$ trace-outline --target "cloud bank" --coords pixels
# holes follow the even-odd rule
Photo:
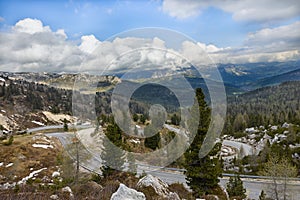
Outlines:
[[[134,62],[146,65],[150,63],[160,65],[160,67],[176,67],[176,65],[183,65],[186,63],[176,55],[180,55],[192,62],[192,64],[201,65],[205,64],[206,56],[201,56],[204,52],[211,57],[215,63],[237,63],[300,60],[300,37],[298,33],[300,29],[300,21],[296,22],[292,24],[271,29],[263,29],[248,35],[243,47],[228,47],[224,48],[218,47],[212,44],[196,43],[189,41],[183,41],[179,49],[167,49],[164,41],[159,38],[140,38],[134,37],[116,38],[112,41],[99,41],[94,35],[82,36],[79,44],[69,39],[63,29],[54,31],[48,26],[43,25],[42,20],[26,18],[17,22],[9,31],[0,33],[0,70],[5,71],[36,71],[57,72],[66,71],[75,72],[81,67],[85,71],[97,71],[102,70],[107,66],[116,67],[116,63],[122,61],[125,67],[130,65]],[[123,55],[127,53],[131,55],[130,59]],[[143,49],[136,49],[143,47]]]

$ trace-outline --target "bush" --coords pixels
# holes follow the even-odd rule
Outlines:
[[[189,200],[191,199],[195,199],[192,194],[192,193],[187,190],[182,183],[174,183],[170,185],[169,186],[169,190],[172,192],[176,192],[179,196],[181,199],[185,199]]]
[[[145,141],[145,147],[149,148],[153,150],[154,150],[159,147],[160,137],[159,133],[151,137],[146,138]]]
[[[8,140],[3,141],[3,144],[7,146],[12,145],[14,139],[13,136],[10,136]]]
[[[100,183],[101,181],[101,176],[99,174],[93,173],[90,180],[96,182],[96,183]]]

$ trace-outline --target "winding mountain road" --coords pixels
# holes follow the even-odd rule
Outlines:
[[[141,164],[138,163],[137,166],[138,173],[146,172],[153,175],[158,177],[169,184],[178,182],[186,185],[185,176],[183,173],[183,170],[179,169],[161,167],[157,166],[153,166]],[[258,199],[259,193],[260,195],[261,190],[268,191],[272,186],[272,181],[265,177],[255,176],[247,176],[242,179],[245,187],[247,191],[248,198],[253,199]],[[87,150],[83,150],[87,152],[85,153],[89,153],[92,155],[88,158],[90,159],[86,159],[81,163],[81,167],[93,172],[101,174],[100,168],[101,164],[101,159],[99,156],[95,156]],[[72,133],[59,132],[55,133],[48,133],[45,135],[52,137],[56,137],[60,140],[61,144],[65,147],[72,143],[72,139],[75,135]],[[289,199],[296,200],[300,199],[300,180],[294,180],[289,183],[288,188],[288,193],[290,194]],[[230,175],[224,173],[224,177],[220,179],[220,185],[225,187]],[[85,129],[90,131],[92,129]]]

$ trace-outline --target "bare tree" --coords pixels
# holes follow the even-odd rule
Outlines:
[[[283,195],[283,199],[286,200],[287,198],[287,189],[289,178],[298,176],[297,175],[297,168],[291,164],[288,158],[284,157],[280,157],[277,155],[273,155],[275,156],[270,156],[270,157],[267,163],[265,163],[263,170],[259,172],[260,175],[272,177],[273,185],[272,191],[273,191],[272,195],[274,195],[276,200],[279,200]]]
[[[90,159],[92,155],[88,152],[84,146],[76,136],[73,137],[69,139],[71,139],[71,143],[65,147],[65,155],[63,159],[66,160],[65,166],[63,171],[69,179],[74,179],[74,184],[77,184],[79,179],[80,171],[79,173],[80,166],[82,166],[85,162],[86,161]]]

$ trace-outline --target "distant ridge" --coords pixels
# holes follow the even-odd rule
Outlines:
[[[300,81],[300,68],[286,73],[285,73],[270,77],[262,79],[252,84],[249,85],[253,87],[255,88],[258,88],[268,86],[277,85],[285,82],[292,81]]]

